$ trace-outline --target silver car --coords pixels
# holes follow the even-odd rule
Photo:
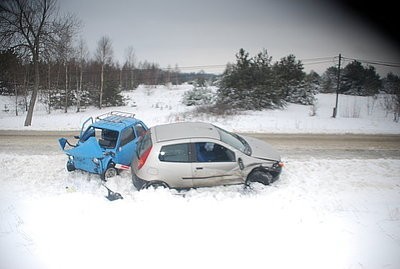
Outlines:
[[[138,143],[135,155],[131,167],[133,184],[139,190],[150,187],[161,187],[181,189],[197,187],[208,187],[221,185],[242,184],[249,184],[253,182],[259,182],[265,184],[270,184],[279,178],[283,166],[280,155],[268,144],[257,139],[232,133],[208,123],[192,122],[182,122],[151,127]]]

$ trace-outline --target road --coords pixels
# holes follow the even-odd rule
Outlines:
[[[335,159],[356,158],[368,159],[369,158],[391,158],[400,159],[400,135],[366,135],[346,134],[342,135],[326,134],[245,134],[258,138],[267,142],[274,146],[281,154],[285,158],[297,159],[310,158],[331,158]],[[72,142],[76,140],[72,137],[79,131],[12,131],[0,130],[0,152],[26,153],[35,154],[62,154],[58,144],[58,138],[65,137]]]

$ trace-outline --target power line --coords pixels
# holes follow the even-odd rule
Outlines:
[[[365,60],[353,58],[345,57],[341,57],[344,59],[348,60],[357,61],[363,63],[374,65],[377,65],[391,67],[400,67],[400,63],[396,62],[391,62],[375,60]]]
[[[308,65],[324,63],[334,62],[334,56],[330,56],[328,57],[317,57],[313,58],[299,59],[299,61],[303,62],[304,65]],[[213,65],[204,65],[184,66],[180,66],[176,67],[180,70],[201,69],[224,68],[228,65],[227,64],[217,64]],[[170,70],[174,71],[176,69],[172,67],[168,67],[166,68],[159,68],[162,70],[166,70],[166,71]]]
[[[222,69],[226,68],[228,64],[211,64],[209,65],[200,65],[184,66],[168,67],[160,68],[162,67],[148,68],[134,68],[118,70],[108,70],[107,73],[113,73],[135,71],[153,71],[157,72],[157,70],[175,72],[179,73],[186,70],[193,70]],[[330,63],[334,64],[337,62],[338,56],[328,56],[326,57],[319,57],[299,59],[302,63],[305,66],[323,64],[328,64]],[[348,57],[342,56],[342,62],[358,61],[362,63],[373,65],[392,67],[400,67],[400,63],[396,62],[392,62],[376,60],[368,60]],[[90,70],[84,70],[83,73],[87,75],[88,74],[96,74],[98,71]],[[22,75],[25,72],[17,72],[13,74]]]
[[[303,62],[312,61],[317,61],[332,60],[335,58],[337,58],[337,56],[332,56],[328,57],[321,57],[311,58],[301,59],[299,60]]]
[[[218,68],[225,68],[226,66],[226,64],[222,65],[223,64],[217,64],[213,65],[204,65],[188,66],[184,66],[182,67],[178,66],[177,69],[181,70],[184,69],[201,69]],[[175,71],[176,68],[169,67],[165,68],[161,68],[159,69],[164,70],[169,71],[167,70]]]
[[[303,63],[303,65],[310,65],[319,64],[330,63],[334,63],[334,62],[333,58],[332,60],[319,61],[311,62]]]

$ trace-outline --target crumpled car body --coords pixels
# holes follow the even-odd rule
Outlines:
[[[146,125],[140,120],[135,118],[134,114],[114,111],[99,116],[95,118],[89,117],[83,124],[79,136],[74,137],[79,140],[75,144],[71,144],[66,138],[60,138],[59,142],[61,149],[65,152],[68,157],[67,166],[68,171],[80,170],[100,175],[103,180],[116,174],[121,170],[129,169],[136,149],[136,143],[140,139],[148,129]]]

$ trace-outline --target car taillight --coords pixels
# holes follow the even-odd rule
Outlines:
[[[141,169],[145,163],[151,151],[152,147],[150,147],[139,157],[138,161],[137,166],[138,169]]]

